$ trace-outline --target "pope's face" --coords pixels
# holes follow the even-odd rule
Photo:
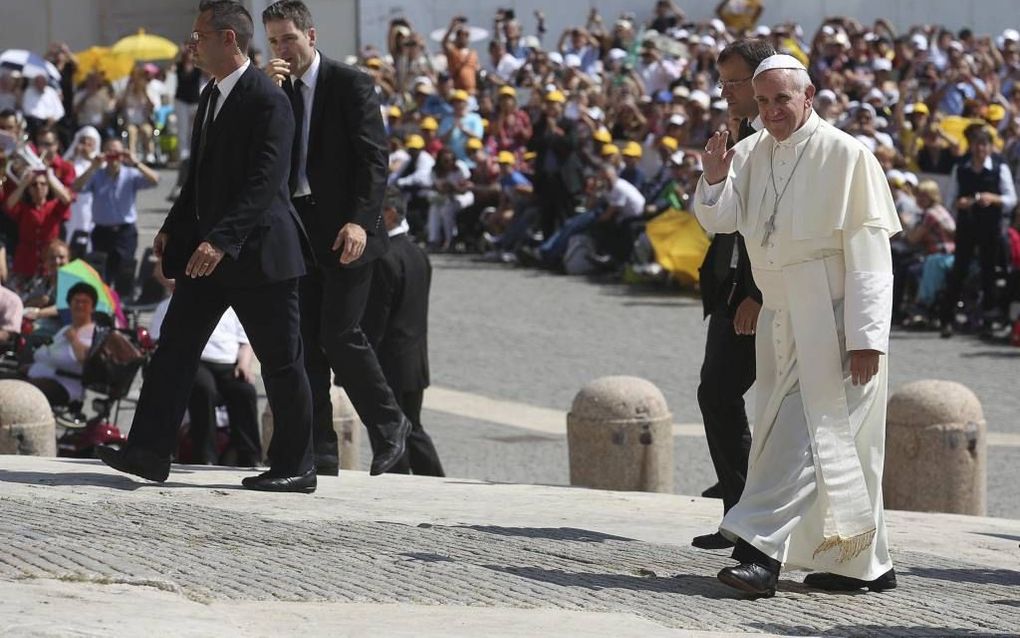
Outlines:
[[[752,81],[759,112],[765,127],[772,136],[780,141],[787,139],[806,122],[810,114],[815,90],[809,83],[805,88],[801,88],[797,75],[804,72],[788,69],[774,69],[763,73]]]

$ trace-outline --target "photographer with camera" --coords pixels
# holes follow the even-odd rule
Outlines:
[[[40,271],[40,256],[44,247],[59,235],[61,224],[69,218],[73,195],[57,178],[52,169],[39,170],[27,170],[22,173],[16,188],[9,195],[5,203],[7,214],[18,226],[18,242],[15,249],[13,273],[20,278],[29,279]]]
[[[114,283],[115,288],[122,298],[130,299],[133,291],[134,258],[138,243],[136,199],[138,191],[155,187],[159,181],[159,175],[146,165],[138,161],[134,153],[125,151],[120,139],[106,139],[102,153],[94,158],[89,169],[74,181],[75,192],[87,192],[93,195],[92,213],[94,226],[91,237],[93,249],[105,253],[107,257],[104,280]]]

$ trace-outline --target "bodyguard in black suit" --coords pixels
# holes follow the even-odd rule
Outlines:
[[[700,285],[705,315],[710,317],[698,396],[710,453],[721,490],[725,513],[739,501],[745,485],[751,438],[743,397],[755,380],[755,327],[762,300],[761,294],[754,283],[743,238],[737,233],[715,235],[700,270]],[[776,52],[773,47],[763,40],[741,40],[731,44],[720,53],[717,64],[722,95],[727,100],[730,118],[740,118],[739,138],[743,139],[756,131],[748,123],[757,116],[757,107],[750,79],[759,63]],[[734,546],[730,540],[717,532],[693,538],[692,545],[704,549],[720,549]]]
[[[382,220],[382,201],[388,173],[388,147],[374,83],[368,74],[324,57],[315,50],[316,34],[308,8],[299,0],[282,0],[268,7],[262,15],[273,57],[265,71],[281,85],[290,98],[298,125],[294,139],[290,181],[291,197],[311,239],[317,264],[301,282],[302,333],[307,348],[305,360],[312,391],[315,465],[319,474],[338,474],[338,442],[333,426],[329,392],[331,368],[368,430],[374,453],[372,475],[390,470],[404,455],[405,441],[412,427],[401,411],[360,324],[371,286],[372,262],[387,250],[388,238]]]
[[[164,481],[203,348],[227,306],[233,306],[260,361],[268,398],[278,426],[270,448],[271,471],[242,481],[248,489],[312,492],[316,485],[312,456],[311,396],[303,361],[297,281],[306,271],[307,241],[291,203],[287,183],[295,121],[286,95],[244,56],[253,32],[252,18],[240,4],[223,0],[202,2],[191,42],[198,65],[214,77],[202,94],[193,138],[191,167],[180,195],[154,241],[155,253],[161,257],[165,276],[176,280],[176,291],[163,323],[160,343],[149,366],[126,447],[121,451],[101,449],[101,458],[111,467],[153,480]]]
[[[405,455],[392,471],[419,475],[446,476],[433,443],[421,424],[421,413],[424,391],[430,383],[427,339],[429,295],[432,270],[427,253],[409,238],[405,204],[400,189],[392,188],[387,191],[383,210],[384,222],[390,238],[390,249],[374,263],[371,292],[362,323],[367,337],[375,350],[386,379],[405,414],[412,424]]]

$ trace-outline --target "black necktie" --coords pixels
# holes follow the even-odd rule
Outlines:
[[[300,78],[296,78],[288,94],[291,102],[295,120],[295,131],[292,145],[291,166],[289,185],[291,194],[295,193],[298,183],[298,178],[300,161],[303,151],[303,136],[305,105],[302,88],[304,85]]]
[[[213,122],[215,114],[215,110],[220,96],[220,92],[217,86],[213,86],[209,94],[209,98],[204,115],[204,119],[200,133],[198,157],[199,164],[204,157],[207,140],[207,133]]]

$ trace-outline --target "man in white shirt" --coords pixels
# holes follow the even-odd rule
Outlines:
[[[253,352],[245,332],[233,308],[227,308],[204,348],[188,404],[190,418],[189,435],[191,446],[190,458],[181,460],[194,464],[217,464],[249,467],[258,465],[261,460],[261,448],[257,412],[257,395],[252,368]],[[237,456],[217,452],[217,430],[216,407],[221,404],[226,406],[230,427],[230,446]],[[170,302],[169,296],[159,304],[152,318],[150,333],[155,340],[159,339],[163,319]],[[161,269],[156,268],[156,277],[162,280]],[[173,283],[163,280],[165,286],[172,290]]]

